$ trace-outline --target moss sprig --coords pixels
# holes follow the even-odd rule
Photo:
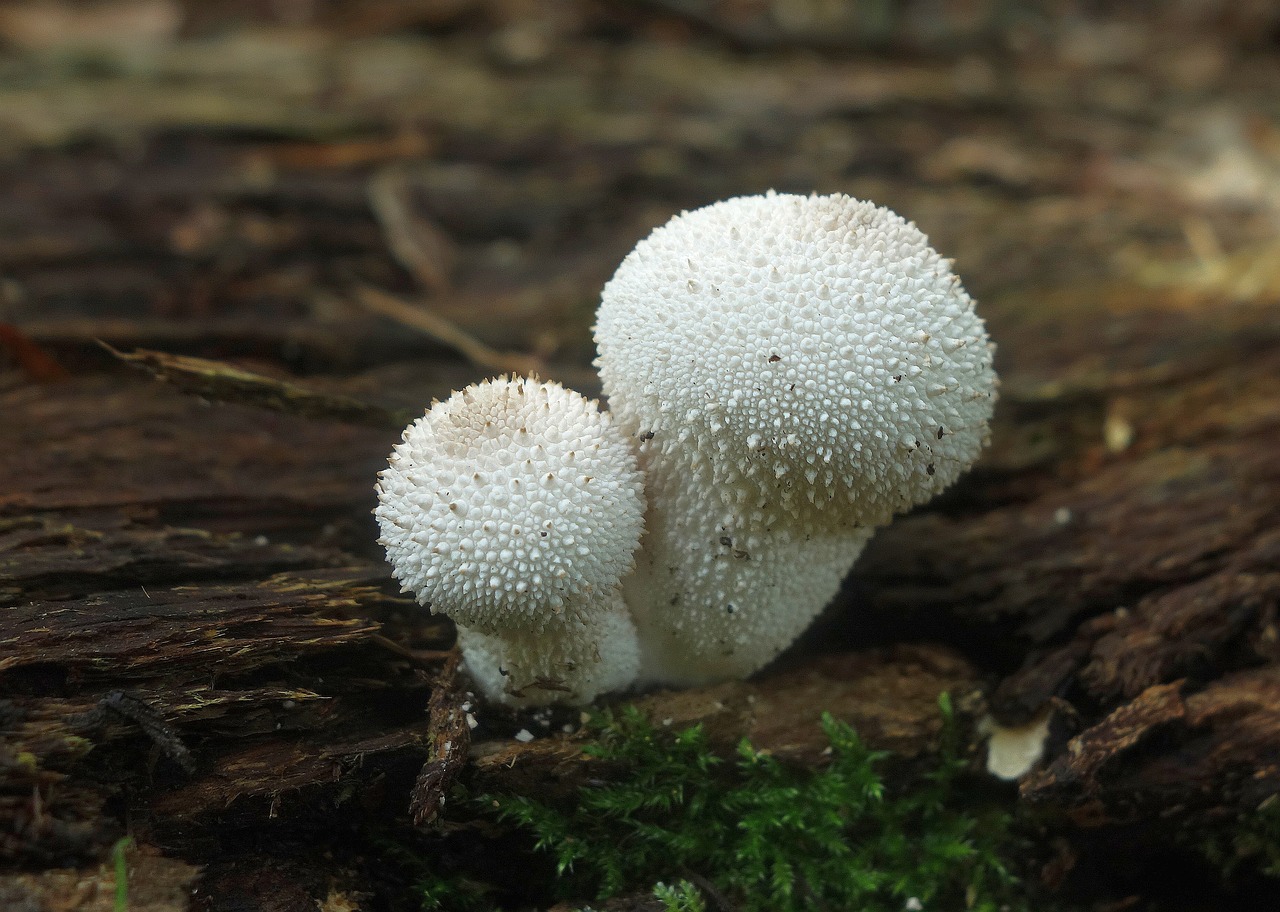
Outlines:
[[[571,805],[554,806],[527,795],[489,795],[483,799],[503,820],[531,833],[537,849],[553,857],[562,896],[604,898],[658,883],[655,894],[670,909],[694,909],[698,891],[690,882],[711,884],[737,908],[772,912],[855,908],[869,912],[899,912],[904,908],[943,908],[995,912],[1021,909],[1016,878],[1003,858],[1011,843],[1006,812],[984,813],[966,808],[959,781],[967,765],[961,756],[949,699],[939,701],[945,722],[942,750],[931,768],[908,787],[888,791],[882,773],[886,755],[869,749],[849,726],[825,714],[822,723],[830,745],[830,764],[819,770],[797,769],[742,740],[732,758],[717,757],[700,725],[674,733],[656,729],[631,706],[598,719],[598,741],[587,751],[624,772],[612,780],[582,787]]]

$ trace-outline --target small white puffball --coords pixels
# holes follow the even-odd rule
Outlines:
[[[536,631],[563,618],[586,620],[631,567],[643,526],[643,487],[632,446],[594,402],[553,382],[501,377],[472,386],[435,405],[406,430],[379,479],[376,514],[393,573],[419,602],[478,632],[501,636],[513,631]]]
[[[1003,726],[989,716],[981,720],[978,727],[979,734],[988,736],[986,770],[998,778],[1009,781],[1019,779],[1032,769],[1044,755],[1053,716],[1053,707],[1050,703],[1028,722],[1017,726]]]
[[[875,527],[938,493],[970,465],[986,442],[996,386],[990,342],[968,294],[919,229],[890,211],[843,195],[805,197],[771,194],[729,200],[679,216],[653,232],[626,258],[604,290],[595,332],[602,383],[620,428],[638,438],[649,506],[646,537],[623,591],[639,630],[646,682],[689,684],[751,674],[789,644],[828,602]]]
[[[510,706],[531,707],[557,703],[576,706],[588,704],[602,693],[624,689],[634,682],[641,662],[635,627],[617,589],[607,595],[601,610],[581,620],[567,618],[549,625],[537,633],[516,631],[493,636],[459,625],[459,639],[468,672],[489,700]]]
[[[678,216],[656,230],[628,255],[604,290],[596,324],[597,362],[610,407],[623,426],[665,457],[695,452],[719,492],[740,514],[759,514],[767,524],[832,503],[832,524],[878,525],[945,489],[973,462],[985,443],[995,396],[992,347],[971,300],[950,268],[917,227],[891,211],[844,195],[807,196],[772,194],[731,199]]]

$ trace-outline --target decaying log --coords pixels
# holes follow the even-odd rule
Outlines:
[[[967,637],[987,643],[989,656],[1016,666],[991,693],[992,711],[1005,724],[1022,724],[1055,704],[1074,708],[1058,721],[1081,732],[1068,742],[1051,745],[1062,752],[1022,785],[1027,798],[1066,809],[1088,804],[1093,824],[1129,822],[1145,813],[1193,830],[1211,820],[1251,813],[1279,788],[1280,737],[1267,716],[1275,707],[1266,684],[1277,662],[1277,611],[1280,606],[1280,485],[1280,347],[1269,307],[1254,331],[1229,330],[1187,313],[1143,335],[1148,345],[1165,338],[1174,349],[1219,337],[1193,357],[1159,361],[1146,368],[1160,380],[1132,383],[1117,372],[1099,388],[1081,384],[1070,396],[1072,363],[1065,364],[1060,389],[1035,403],[1035,421],[1064,430],[1092,421],[1092,444],[1058,430],[1063,446],[1043,447],[1039,477],[1010,504],[979,512],[982,486],[999,490],[1012,482],[990,466],[952,516],[938,513],[906,518],[877,537],[856,571],[875,611],[921,617],[942,611],[964,620]],[[1004,406],[1004,421],[1028,413],[1026,398]],[[1122,443],[1107,440],[1109,423],[1123,423]],[[1153,746],[1136,734],[1158,730]],[[997,444],[993,462],[1008,460]],[[1190,714],[1188,700],[1207,709]]]
[[[8,391],[6,403],[42,419],[6,425],[22,445],[3,449],[17,484],[8,493],[0,557],[6,618],[0,633],[0,675],[6,683],[0,756],[8,757],[0,805],[16,827],[0,846],[9,858],[31,864],[98,859],[123,828],[103,807],[128,795],[134,834],[171,847],[182,828],[305,815],[353,801],[385,806],[401,819],[433,820],[468,753],[470,703],[455,683],[457,656],[445,651],[449,630],[394,594],[382,564],[353,555],[373,551],[371,543],[314,527],[316,513],[367,512],[375,460],[394,438],[385,430],[320,424],[236,405],[208,405],[163,387],[93,378]],[[642,704],[658,725],[705,724],[717,744],[729,750],[742,736],[797,762],[819,763],[824,745],[818,720],[824,710],[855,722],[870,743],[910,755],[926,749],[938,733],[937,694],[950,691],[973,715],[981,704],[978,678],[969,663],[942,648],[905,648],[813,663],[763,686],[743,684],[646,698]],[[533,784],[556,756],[576,770],[560,787],[582,777],[581,738],[520,743],[491,737],[476,752],[478,781]],[[41,461],[36,455],[91,441],[102,461],[119,452],[114,473],[88,453]],[[224,531],[231,518],[267,536]],[[258,459],[272,454],[275,471],[269,482]],[[217,882],[244,886],[242,874],[218,874]],[[100,409],[104,394],[116,397],[112,411]],[[80,486],[89,465],[98,473]]]
[[[823,623],[771,672],[751,682],[637,698],[657,725],[703,724],[721,749],[744,737],[799,764],[821,763],[820,712],[852,721],[871,744],[913,757],[935,743],[938,692],[951,692],[975,751],[979,716],[1000,727],[1048,719],[1044,756],[1018,786],[1065,860],[1108,832],[1150,852],[1220,836],[1280,793],[1280,282],[1276,56],[1272,5],[1208,0],[1101,14],[1094,4],[1033,4],[1011,25],[998,4],[836,4],[663,0],[633,5],[427,0],[318,5],[112,0],[91,4],[22,3],[0,11],[0,318],[0,867],[0,906],[34,910],[111,908],[111,846],[131,835],[132,909],[201,909],[343,910],[404,903],[411,890],[369,861],[429,826],[460,828],[447,793],[454,786],[565,791],[590,773],[576,717],[512,717],[469,698],[447,624],[420,611],[390,579],[375,542],[373,481],[403,424],[429,401],[482,375],[447,346],[462,342],[477,363],[547,365],[547,374],[595,394],[589,329],[600,286],[639,236],[680,209],[744,191],[835,189],[885,202],[916,220],[950,257],[990,325],[1003,384],[991,447],[979,467],[937,503],[878,533]],[[101,341],[169,382],[161,385],[123,369]],[[423,311],[435,338],[398,322],[407,307]]]
[[[389,587],[383,564],[340,548],[345,537],[368,548],[372,476],[396,432],[321,424],[235,405],[210,407],[177,392],[120,378],[11,389],[7,393],[0,456],[8,486],[0,496],[0,593],[5,617],[0,629],[0,807],[7,822],[0,850],[10,861],[41,865],[98,859],[123,830],[123,820],[103,807],[124,800],[138,837],[202,815],[270,816],[290,801],[339,802],[380,790],[388,769],[400,769],[405,791],[386,800],[407,809],[412,771],[434,756],[428,709],[441,718],[459,703],[448,627],[413,609]],[[462,760],[456,754],[433,759],[442,790]],[[419,801],[440,800],[429,781]],[[38,889],[61,890],[52,880]]]
[[[938,705],[939,694],[948,693],[969,725],[986,711],[977,671],[957,653],[937,646],[903,647],[819,658],[794,671],[781,673],[759,682],[734,682],[686,691],[662,691],[634,701],[654,727],[680,730],[698,724],[706,730],[712,748],[729,756],[743,739],[785,761],[810,766],[822,765],[829,745],[820,723],[824,712],[851,724],[870,747],[910,758],[936,749],[943,722]],[[545,737],[525,745],[508,739],[478,743],[473,752],[475,780],[482,786],[536,794],[567,794],[592,776],[593,761],[581,752],[589,732],[584,730],[572,735]]]

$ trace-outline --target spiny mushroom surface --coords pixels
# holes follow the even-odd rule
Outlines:
[[[406,430],[379,479],[377,516],[394,576],[425,606],[450,616],[459,626],[464,655],[489,697],[506,702],[585,702],[635,675],[634,629],[624,613],[619,621],[618,580],[630,569],[643,526],[643,488],[632,446],[597,404],[555,383],[501,377],[468,388],[435,405]],[[629,643],[605,644],[584,637],[617,637]],[[631,663],[629,667],[603,667],[604,660]],[[525,647],[534,638],[544,645],[541,651]]]
[[[603,389],[622,429],[638,439],[649,499],[648,534],[623,592],[639,627],[646,680],[692,683],[751,674],[784,648],[830,599],[875,526],[939,493],[970,465],[986,442],[995,393],[992,351],[983,324],[950,267],[915,226],[889,210],[842,195],[804,197],[772,194],[732,199],[678,216],[636,246],[604,290],[595,331]]]

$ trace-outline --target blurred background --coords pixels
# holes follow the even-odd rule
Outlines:
[[[1219,306],[1255,302],[1280,290],[1280,7],[1265,0],[1210,0],[1125,4],[1059,0],[649,0],[617,4],[595,0],[231,0],[33,0],[0,5],[0,318],[69,363],[101,356],[88,340],[275,361],[297,372],[363,372],[441,353],[439,337],[406,327],[405,309],[424,309],[491,347],[579,367],[591,358],[589,329],[600,286],[634,242],[677,210],[764,189],[847,192],[892,207],[917,222],[950,257],[1001,341],[1034,337],[1035,347],[1003,344],[1001,361],[1035,383],[1062,371],[1053,328],[1063,311],[1096,313],[1101,347],[1151,311],[1176,323],[1207,298]]]

